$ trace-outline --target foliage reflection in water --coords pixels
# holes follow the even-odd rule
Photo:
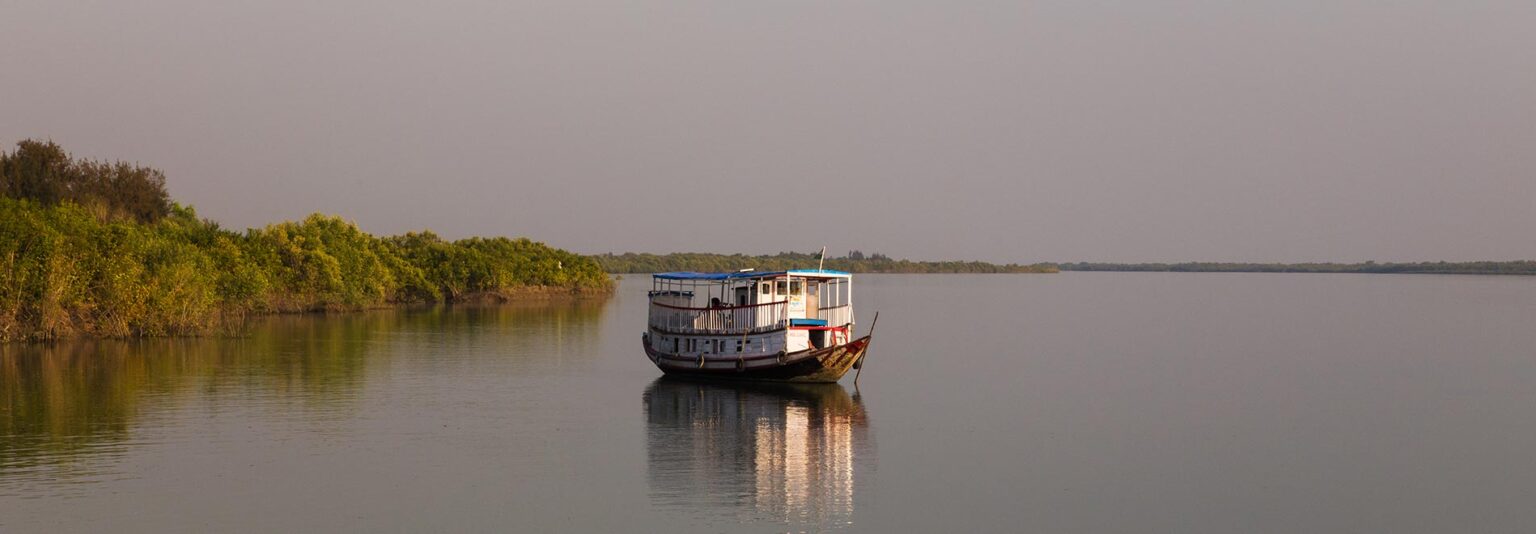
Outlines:
[[[258,408],[243,415],[297,432],[330,432],[357,418],[370,375],[390,374],[392,365],[441,367],[485,365],[485,360],[516,353],[531,356],[521,364],[539,366],[539,360],[591,352],[594,340],[586,332],[600,323],[602,300],[530,305],[466,306],[384,310],[342,315],[288,315],[263,318],[238,337],[220,338],[75,341],[71,342],[0,344],[0,495],[70,495],[85,491],[90,483],[137,477],[116,465],[121,457],[176,437],[160,436],[181,423],[193,424],[212,414],[230,414]]]
[[[837,384],[709,383],[662,377],[651,384],[643,396],[647,421],[648,475],[652,498],[657,504],[702,514],[731,513],[738,519],[770,520],[831,526],[852,524],[857,484],[867,477],[874,458],[867,414],[860,398]]]

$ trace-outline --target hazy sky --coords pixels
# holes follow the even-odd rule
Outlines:
[[[322,211],[341,215],[380,235],[428,227],[446,236],[523,235],[581,252],[861,250],[915,258],[971,258],[998,261],[1314,261],[1536,258],[1536,1],[1396,0],[930,2],[774,1],[266,1],[0,0],[0,143],[50,137],[81,157],[136,160],[166,171],[173,196],[226,225],[243,228]]]

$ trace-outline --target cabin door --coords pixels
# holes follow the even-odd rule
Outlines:
[[[804,281],[797,279],[789,279],[786,295],[788,302],[788,317],[793,319],[802,318],[806,318],[806,304]]]
[[[807,303],[805,293],[804,280],[781,279],[774,280],[771,284],[772,290],[770,302],[786,301],[786,310],[787,318],[794,319],[806,318]],[[769,295],[770,283],[764,282],[762,294]]]
[[[804,288],[805,294],[805,318],[810,319],[817,319],[819,314],[818,289],[819,284],[811,281],[807,281]]]

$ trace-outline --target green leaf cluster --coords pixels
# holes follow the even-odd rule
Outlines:
[[[213,256],[172,232],[170,224],[152,226],[128,222],[103,222],[84,208],[71,202],[48,208],[30,200],[0,199],[0,340],[56,338],[83,331],[102,336],[167,335],[201,331],[211,327],[220,319],[221,299],[217,287],[224,274]]]
[[[30,140],[19,141],[15,152],[0,152],[0,195],[9,198],[30,200],[50,206],[67,201],[87,207],[101,219],[128,219],[143,222],[153,222],[170,214],[173,204],[165,188],[165,177],[159,170],[118,161],[113,163],[74,159],[55,142]]]
[[[528,239],[480,238],[447,241],[427,231],[379,239],[340,217],[318,214],[243,232],[230,231],[197,216],[194,209],[169,202],[160,171],[119,163],[76,161],[52,142],[22,141],[15,152],[0,154],[0,341],[53,339],[80,335],[106,337],[192,335],[236,324],[248,314],[353,310],[392,304],[450,302],[490,297],[504,301],[526,293],[611,292],[614,283],[593,260]]]

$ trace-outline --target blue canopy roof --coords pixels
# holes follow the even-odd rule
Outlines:
[[[831,270],[798,269],[785,271],[752,271],[717,273],[679,272],[653,273],[654,278],[674,280],[719,280],[765,278],[769,278],[788,274],[792,275],[812,277],[851,277],[850,273],[841,271]]]

